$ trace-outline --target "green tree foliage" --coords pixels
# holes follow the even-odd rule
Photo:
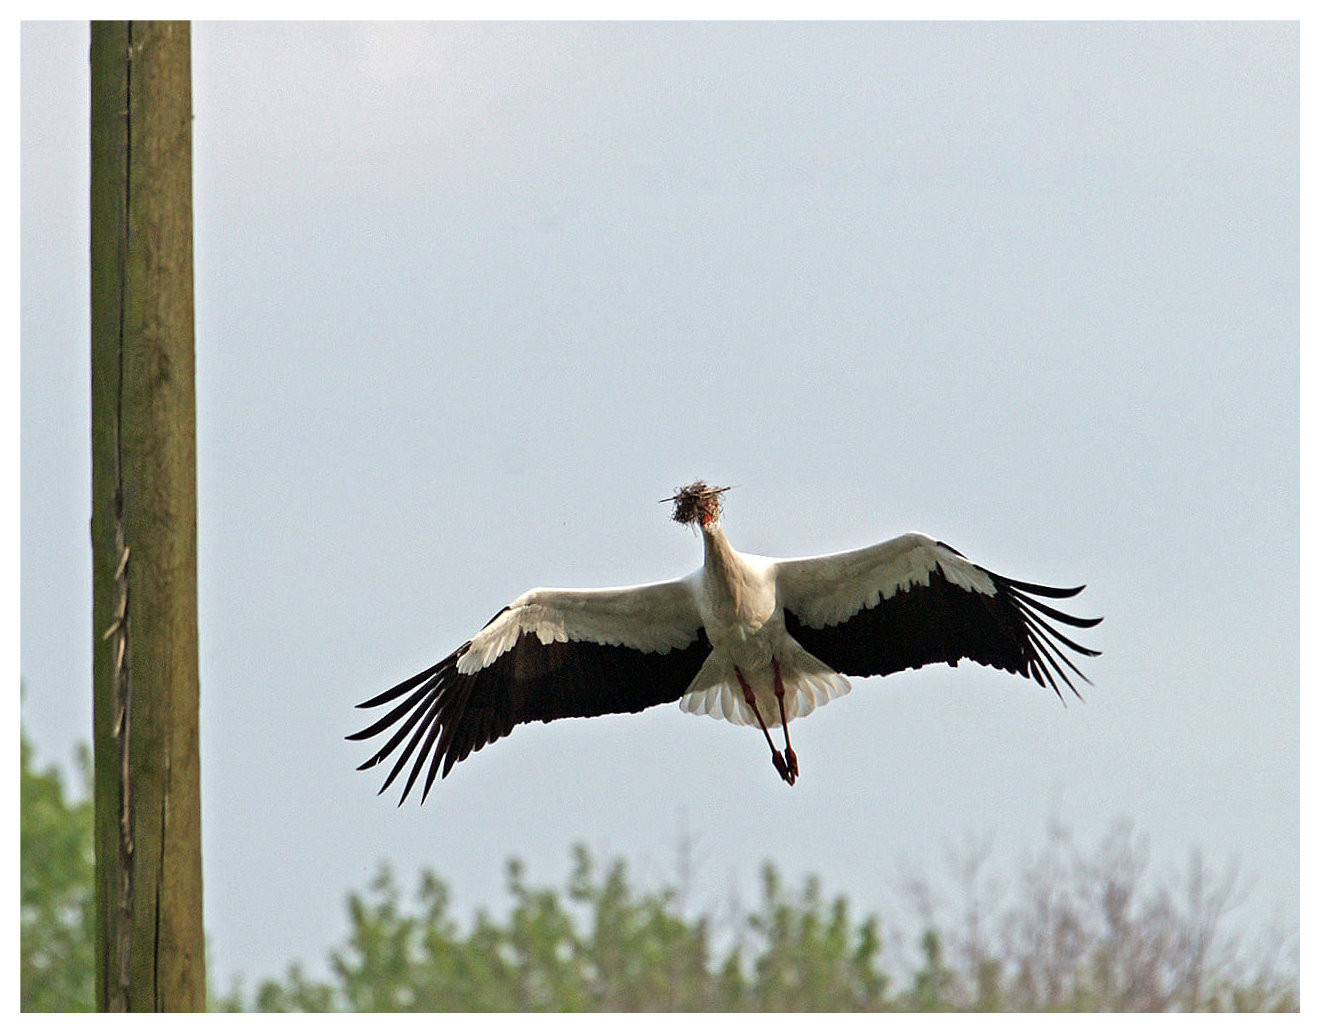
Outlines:
[[[223,1004],[227,1008],[287,1011],[913,1011],[1298,1010],[1297,981],[1275,975],[1269,959],[1253,967],[1242,961],[1242,944],[1221,929],[1221,919],[1236,899],[1233,876],[1210,878],[1195,857],[1181,895],[1146,878],[1144,848],[1120,825],[1092,856],[1084,855],[1057,829],[1048,846],[1019,873],[1017,892],[990,901],[977,859],[962,861],[964,908],[951,918],[939,912],[928,884],[910,886],[922,924],[913,964],[887,948],[875,915],[854,919],[845,898],[826,899],[813,876],[791,893],[773,866],[763,867],[759,905],[753,912],[717,922],[710,914],[686,918],[679,891],[638,892],[620,860],[600,872],[585,848],[578,846],[565,890],[531,887],[519,862],[510,862],[506,878],[512,907],[502,923],[480,911],[466,934],[449,913],[448,888],[432,873],[424,873],[410,903],[386,866],[365,893],[350,896],[348,945],[331,953],[331,982],[310,981],[296,965],[284,981],[264,981],[248,1006],[237,988]]]
[[[20,834],[21,838],[20,987],[22,1011],[93,1011],[95,996],[92,944],[93,912],[92,887],[94,859],[92,805],[85,791],[79,799],[67,797],[59,770],[33,771],[31,743],[21,732]],[[81,757],[85,783],[89,780],[90,762],[85,751]]]
[[[1145,843],[1120,824],[1095,849],[1081,850],[1065,829],[1053,828],[1046,844],[1003,883],[985,865],[989,847],[966,849],[936,885],[925,869],[900,894],[915,917],[910,945],[895,921],[884,935],[876,915],[855,916],[844,897],[827,898],[814,876],[791,890],[772,864],[762,868],[758,905],[746,913],[735,904],[694,916],[686,903],[688,886],[639,891],[621,860],[600,868],[583,846],[575,849],[570,877],[562,890],[531,885],[520,862],[509,861],[506,877],[510,908],[498,919],[483,911],[465,924],[452,917],[447,884],[429,871],[407,895],[388,866],[348,901],[349,939],[330,954],[329,980],[315,980],[294,964],[282,979],[263,980],[249,998],[239,987],[212,1005],[226,1010],[323,1011],[1297,1011],[1298,980],[1277,974],[1276,955],[1250,953],[1223,920],[1242,899],[1233,872],[1213,875],[1194,854],[1183,877],[1165,885],[1149,876]],[[30,744],[21,738],[21,989],[23,1010],[64,1011],[92,1009],[92,814],[87,796],[69,799],[57,770],[33,772]],[[944,904],[939,889],[955,886],[955,904]]]
[[[787,893],[774,866],[767,864],[762,869],[762,909],[748,917],[747,926],[759,948],[751,965],[753,976],[744,998],[757,1010],[780,1011],[855,1011],[887,1009],[892,1004],[885,998],[890,979],[877,968],[882,947],[878,920],[872,915],[855,924],[850,917],[848,903],[842,896],[828,903],[822,899],[818,878],[808,876],[800,896]]]
[[[588,851],[579,845],[565,893],[527,885],[521,862],[509,862],[506,883],[513,907],[503,923],[481,911],[465,937],[448,912],[448,889],[433,873],[423,873],[411,908],[406,905],[392,871],[387,866],[375,877],[366,896],[354,894],[349,899],[350,935],[347,947],[331,954],[332,984],[311,983],[295,965],[284,982],[266,981],[258,987],[253,1005],[260,1010],[445,1011],[520,1011],[873,1010],[886,1008],[887,978],[875,966],[881,947],[876,919],[853,923],[845,899],[823,900],[816,879],[809,879],[802,895],[787,894],[773,866],[764,867],[762,909],[736,926],[723,952],[714,947],[711,917],[683,918],[673,887],[646,894],[633,888],[622,860],[599,873]],[[243,1007],[237,991],[224,1004],[232,1009]]]

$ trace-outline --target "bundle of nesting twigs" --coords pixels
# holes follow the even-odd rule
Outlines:
[[[676,490],[676,495],[661,501],[674,503],[673,520],[683,524],[699,523],[704,524],[718,517],[721,509],[721,496],[733,486],[709,487],[702,481],[698,481]]]

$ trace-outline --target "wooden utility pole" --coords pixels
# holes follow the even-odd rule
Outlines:
[[[91,32],[91,272],[92,496],[97,992],[101,1011],[168,1011],[205,1009],[200,829],[191,139],[190,27],[186,22],[93,22]]]

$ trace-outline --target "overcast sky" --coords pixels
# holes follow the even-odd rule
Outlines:
[[[1158,872],[1173,872],[1197,846],[1221,870],[1237,859],[1252,886],[1247,918],[1296,922],[1299,886],[1299,34],[1295,24],[893,24],[195,25],[193,40],[202,735],[206,913],[215,988],[276,973],[298,958],[317,973],[345,930],[344,899],[389,858],[409,886],[426,865],[450,882],[457,916],[503,905],[504,861],[521,856],[534,883],[561,880],[574,842],[629,861],[643,883],[672,876],[679,838],[695,843],[698,904],[754,895],[759,864],[772,859],[793,883],[810,871],[862,911],[895,907],[901,858],[940,870],[947,846],[988,833],[1007,869],[1058,814],[1087,843],[1124,818],[1149,838]],[[700,564],[700,542],[656,502],[695,477],[732,485],[724,525],[736,547],[773,556],[821,554],[920,529],[1010,578],[1089,586],[1073,609],[1102,616],[1085,703],[1066,706],[1030,682],[966,664],[869,680],[793,728],[803,777],[790,789],[775,775],[759,732],[664,707],[639,715],[523,727],[459,765],[422,808],[377,796],[352,705],[438,660],[531,585],[586,587],[670,579]],[[27,24],[22,31],[22,718],[43,763],[67,763],[91,734],[86,23]]]

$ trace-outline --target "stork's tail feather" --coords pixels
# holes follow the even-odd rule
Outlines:
[[[710,655],[680,701],[680,709],[688,713],[703,714],[739,725],[758,725],[757,718],[745,699],[733,667],[722,654],[715,652]],[[780,658],[785,693],[784,711],[789,721],[804,717],[820,706],[849,692],[851,688],[848,679],[799,648]],[[749,679],[762,700],[761,714],[769,728],[781,725],[778,707],[773,695],[772,674],[768,668]]]

